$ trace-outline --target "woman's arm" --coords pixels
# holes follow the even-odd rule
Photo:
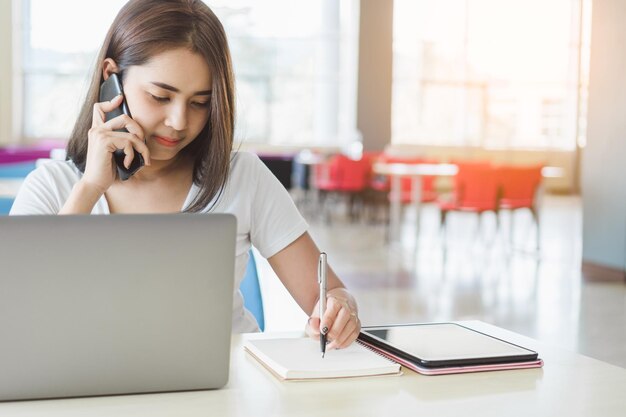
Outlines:
[[[317,279],[317,268],[320,252],[308,233],[304,233],[292,243],[269,259],[268,260],[273,269],[298,304],[310,317],[306,327],[306,333],[313,338],[319,338],[320,330],[326,327],[328,337],[331,342],[328,346],[329,349],[347,347],[357,338],[361,325],[358,315],[357,303],[331,268],[328,268],[327,281],[327,307],[325,313],[320,322],[318,307],[319,299],[319,285]]]

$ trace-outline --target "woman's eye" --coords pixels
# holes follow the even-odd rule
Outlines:
[[[192,106],[193,105],[197,107],[201,107],[204,108],[209,107],[209,102],[192,102]]]
[[[156,101],[160,103],[165,103],[169,101],[169,99],[168,97],[164,97],[156,96],[152,94],[151,93],[151,97]]]

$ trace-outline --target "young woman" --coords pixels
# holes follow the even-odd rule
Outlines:
[[[327,309],[320,321],[318,313],[317,266],[319,251],[307,231],[307,226],[284,188],[255,155],[242,152],[232,152],[235,109],[233,72],[226,36],[219,20],[201,0],[131,0],[121,10],[110,28],[100,52],[87,96],[68,144],[68,160],[46,163],[28,176],[14,203],[11,214],[80,214],[199,212],[225,212],[234,214],[238,220],[235,289],[239,286],[244,274],[251,244],[266,258],[285,286],[300,306],[310,317],[306,325],[307,334],[317,339],[322,328],[330,341],[328,349],[346,347],[355,340],[360,329],[356,302],[333,272],[329,269]],[[117,176],[113,153],[118,149],[123,149],[127,167],[137,151],[145,158],[145,166],[128,180],[122,182]],[[252,314],[243,308],[242,294],[237,289],[233,307],[233,332],[258,331],[258,326]],[[98,102],[100,84],[114,73],[121,78],[125,94],[107,102]],[[125,98],[133,118],[123,115],[105,122],[105,114],[120,106]],[[165,235],[160,244],[169,244]]]

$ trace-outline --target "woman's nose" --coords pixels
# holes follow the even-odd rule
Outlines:
[[[186,105],[178,104],[170,107],[166,117],[165,124],[173,129],[178,131],[182,131],[186,129],[187,125],[187,110]]]

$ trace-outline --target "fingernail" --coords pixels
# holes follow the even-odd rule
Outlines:
[[[328,332],[328,328],[327,327],[323,327],[321,331],[323,335],[324,333],[324,335]]]

